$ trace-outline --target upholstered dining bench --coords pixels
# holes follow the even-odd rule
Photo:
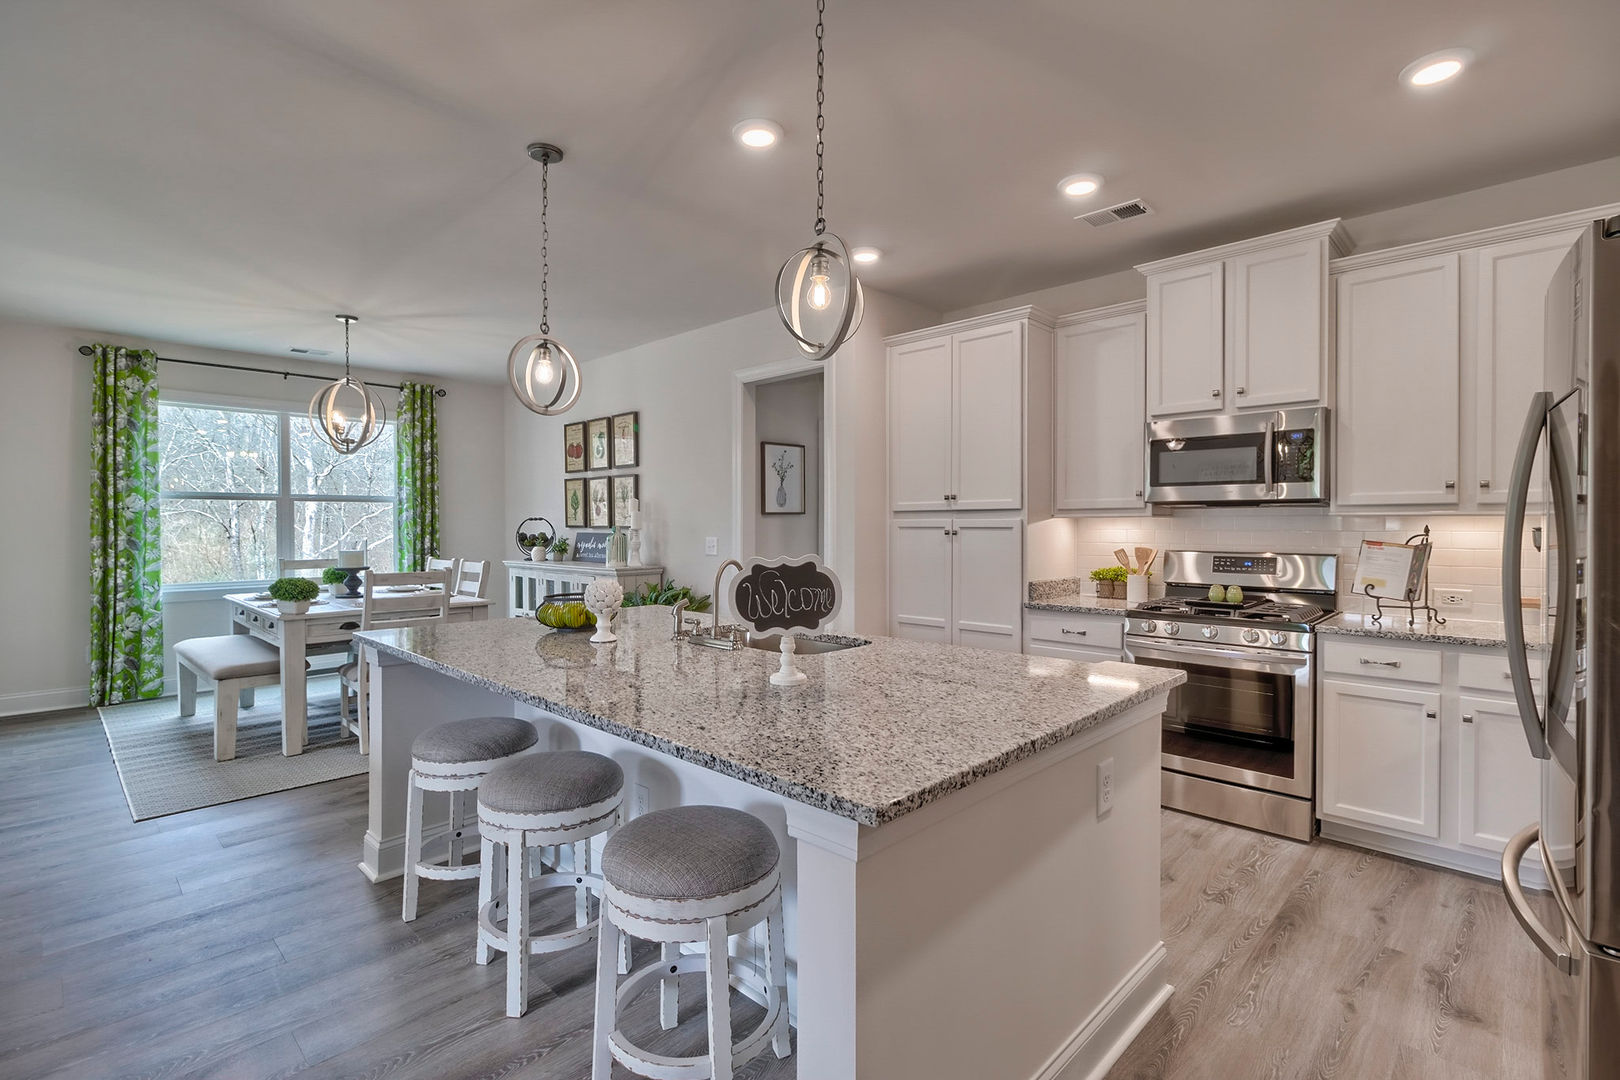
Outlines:
[[[238,707],[252,708],[254,688],[280,682],[280,652],[275,648],[244,633],[186,639],[175,646],[179,687],[180,716],[195,716],[198,676],[215,682],[214,732],[214,755],[217,762],[235,758]]]

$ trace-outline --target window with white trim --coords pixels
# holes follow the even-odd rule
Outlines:
[[[277,576],[278,558],[330,558],[335,565],[340,549],[365,548],[370,567],[383,571],[393,570],[396,475],[394,428],[389,422],[374,443],[349,456],[340,455],[312,431],[304,412],[165,400],[159,404],[159,465],[163,584],[175,585],[265,582]]]

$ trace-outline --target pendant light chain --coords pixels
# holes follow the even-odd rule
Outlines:
[[[344,317],[343,321],[345,329],[345,381],[349,379],[351,374],[350,353],[350,329],[353,319]]]
[[[820,236],[827,230],[824,212],[824,129],[825,125],[824,110],[825,97],[824,86],[824,24],[825,0],[817,0],[818,18],[816,28],[817,49],[816,62],[817,87],[816,152],[817,165],[816,169],[817,201],[815,235]]]
[[[542,156],[542,315],[540,330],[541,334],[549,335],[549,303],[548,288],[549,266],[549,229],[548,220],[549,198],[549,168],[550,154]]]

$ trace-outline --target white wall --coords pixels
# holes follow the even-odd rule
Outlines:
[[[104,341],[154,349],[164,356],[327,373],[332,369],[284,357],[266,357],[157,342],[118,333],[0,320],[0,448],[0,562],[15,586],[41,598],[25,619],[11,618],[0,623],[0,715],[81,705],[87,700],[88,673],[89,549],[88,534],[90,358],[77,354],[77,346]],[[505,460],[502,435],[504,384],[433,379],[449,392],[440,402],[442,550],[470,558],[497,560],[505,557],[507,525],[502,514]],[[160,366],[160,389],[220,394],[272,404],[307,405],[314,382],[175,365]],[[223,602],[211,596],[188,600],[171,596],[165,599],[165,644],[188,637],[229,631]],[[398,373],[360,371],[362,377],[398,382]],[[166,668],[172,681],[172,655],[166,653]]]
[[[755,442],[797,443],[804,447],[804,514],[766,514],[754,499],[755,535],[755,554],[766,557],[822,554],[822,442],[824,378],[818,373],[759,385],[754,389]]]
[[[506,404],[506,515],[512,524],[533,514],[563,526],[562,424],[637,410],[641,429],[639,484],[645,533],[642,559],[666,567],[666,576],[703,594],[711,592],[715,573],[723,558],[755,554],[733,551],[732,412],[736,371],[801,358],[772,308],[584,362],[581,400],[565,417],[536,417],[509,398]],[[828,362],[830,398],[827,414],[829,513],[835,530],[831,561],[846,590],[843,624],[865,633],[880,633],[886,620],[885,336],[936,322],[937,313],[868,289],[864,322],[857,336]],[[704,555],[705,537],[717,538],[717,555]]]

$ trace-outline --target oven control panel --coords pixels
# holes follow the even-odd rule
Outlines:
[[[1276,556],[1225,555],[1217,554],[1212,557],[1213,571],[1218,574],[1232,573],[1265,575],[1270,576],[1276,575],[1278,570],[1278,560]]]

